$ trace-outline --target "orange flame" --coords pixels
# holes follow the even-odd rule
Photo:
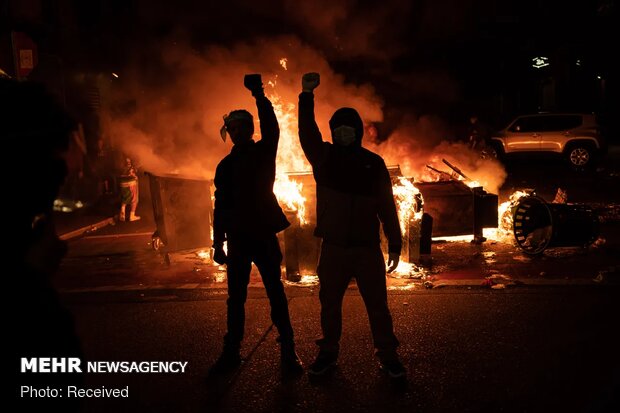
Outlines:
[[[279,62],[283,69],[286,70],[287,70],[287,60],[288,62],[287,58],[283,57],[284,58],[281,58]]]
[[[296,105],[289,102],[284,102],[276,90],[277,76],[266,83],[271,90],[266,93],[272,104],[280,127],[280,137],[276,162],[276,178],[273,190],[282,207],[287,211],[296,212],[301,225],[307,224],[305,205],[306,200],[302,193],[302,184],[291,180],[286,172],[299,171],[308,171],[310,167],[304,155],[299,142],[297,130],[297,124]],[[286,71],[287,58],[282,58],[280,63]]]
[[[423,212],[421,209],[417,198],[421,199],[421,195],[419,189],[415,187],[411,180],[404,177],[398,177],[392,188],[397,207],[401,232],[405,234],[412,220],[421,220]]]
[[[492,228],[484,230],[484,236],[488,239],[500,242],[509,243],[513,242],[514,238],[513,231],[513,210],[520,198],[530,195],[525,191],[518,190],[510,195],[508,201],[501,203],[498,207],[498,229]]]

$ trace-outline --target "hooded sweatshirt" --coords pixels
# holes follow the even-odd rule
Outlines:
[[[402,241],[400,228],[389,173],[383,159],[378,155],[362,147],[363,125],[356,112],[349,108],[338,110],[329,122],[332,130],[344,124],[356,129],[356,140],[348,146],[337,145],[323,141],[314,116],[314,94],[307,92],[302,92],[299,97],[299,135],[302,148],[313,169],[314,178],[317,184],[317,224],[315,230],[315,236],[322,238],[325,243],[347,247],[380,245],[380,224],[383,224],[383,229],[388,241],[389,252],[400,254]]]

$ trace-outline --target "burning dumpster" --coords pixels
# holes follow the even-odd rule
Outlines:
[[[284,259],[287,279],[293,281],[299,280],[302,274],[315,274],[320,250],[320,239],[314,236],[313,232],[316,224],[316,183],[311,172],[287,173],[288,179],[298,184],[305,203],[305,211],[302,219],[296,210],[288,210],[283,206],[291,226],[282,233],[281,238],[283,242]],[[430,216],[426,220],[422,220],[422,196],[414,185],[412,179],[402,177],[399,166],[388,167],[393,184],[394,195],[397,206],[403,239],[403,251],[401,259],[405,262],[413,262],[418,260],[421,253],[430,253]],[[386,239],[382,239],[382,243],[386,243]]]
[[[211,245],[211,231],[212,203],[210,191],[211,181],[199,178],[168,174],[162,175],[156,175],[149,172],[144,173],[149,177],[149,183],[152,200],[154,216],[157,228],[153,236],[153,248],[157,250],[165,246],[167,252],[206,247]]]
[[[432,232],[434,237],[455,236],[474,234],[474,241],[483,241],[483,228],[498,228],[498,196],[487,192],[479,185],[468,186],[460,177],[471,182],[459,169],[445,160],[442,161],[453,170],[452,174],[427,166],[431,170],[438,173],[441,180],[433,182],[415,182],[424,199],[424,212],[429,214],[433,219],[433,225]]]
[[[284,211],[291,226],[282,233],[282,237],[284,245],[284,259],[287,279],[291,281],[297,281],[301,278],[301,274],[315,274],[320,248],[320,239],[314,237],[313,233],[316,222],[316,186],[312,172],[299,172],[297,173],[287,173],[288,179],[300,185],[301,191],[301,195],[305,201],[306,205],[303,218],[299,215],[297,211],[283,207]]]
[[[531,195],[520,198],[514,210],[513,222],[515,239],[520,248],[527,254],[534,255],[542,253],[545,249],[555,247],[584,247],[593,243],[598,238],[598,217],[591,207],[584,205],[552,203],[547,203],[541,197]]]
[[[498,196],[485,191],[480,187],[471,188],[461,181],[455,180],[448,181],[428,182],[415,182],[424,199],[424,212],[429,214],[433,219],[432,235],[436,237],[466,235],[470,234],[482,236],[482,228],[498,228]]]

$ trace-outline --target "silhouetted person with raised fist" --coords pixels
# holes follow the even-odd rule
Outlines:
[[[299,137],[304,152],[312,167],[317,186],[317,220],[315,235],[323,239],[317,271],[320,283],[321,323],[323,337],[317,341],[320,350],[315,361],[309,368],[309,374],[322,375],[335,366],[338,357],[342,326],[342,301],[351,277],[355,278],[368,313],[374,344],[381,368],[394,378],[405,376],[406,372],[397,354],[398,341],[393,331],[393,324],[387,301],[386,268],[380,244],[380,223],[388,240],[389,272],[393,271],[398,263],[401,250],[401,233],[388,170],[382,158],[376,154],[365,149],[361,145],[364,129],[363,121],[355,109],[344,107],[334,113],[329,122],[333,143],[324,142],[314,117],[314,89],[320,85],[319,73],[308,73],[302,77],[302,92],[299,96]]]
[[[227,332],[224,338],[223,352],[211,370],[212,374],[229,373],[241,364],[240,347],[244,334],[245,306],[252,261],[256,265],[261,275],[271,306],[271,318],[279,333],[282,368],[285,373],[301,373],[302,365],[295,351],[293,333],[288,310],[288,304],[281,278],[281,265],[282,255],[276,234],[290,226],[272,190],[275,179],[276,157],[279,135],[279,126],[271,103],[264,93],[261,76],[257,74],[245,75],[244,84],[255,98],[260,122],[261,139],[256,142],[252,139],[254,129],[253,116],[247,110],[234,110],[224,117],[224,125],[220,132],[224,141],[229,134],[233,144],[231,152],[217,166],[214,183],[215,190],[213,259],[218,263],[227,265],[228,298],[227,303]],[[227,242],[227,253],[223,248]]]

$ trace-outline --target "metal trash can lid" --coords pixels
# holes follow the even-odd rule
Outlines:
[[[525,196],[520,199],[515,208],[513,215],[513,230],[516,242],[523,251],[528,254],[535,255],[542,253],[550,244],[553,236],[553,215],[546,202],[541,198],[537,196]]]

